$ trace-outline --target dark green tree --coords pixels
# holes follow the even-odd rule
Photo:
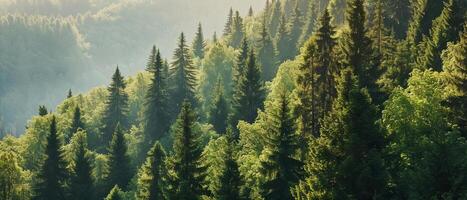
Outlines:
[[[206,46],[206,42],[204,39],[201,22],[200,24],[199,22],[197,31],[195,37],[195,38],[193,42],[192,49],[194,56],[199,57],[197,58],[203,59],[204,57],[205,50]]]
[[[40,107],[39,105],[39,111],[38,112],[39,116],[46,116],[48,114],[47,107],[46,109],[45,105],[41,105]]]
[[[406,0],[394,0],[392,1],[381,1],[383,8],[383,14],[384,18],[383,20],[385,27],[394,32],[394,36],[398,39],[402,39],[406,38],[410,20],[412,13],[412,9],[411,2]]]
[[[72,122],[69,133],[70,135],[67,136],[67,138],[65,138],[67,142],[70,140],[74,133],[75,133],[80,129],[85,129],[85,125],[83,121],[82,120],[81,114],[81,110],[79,106],[76,106],[74,110],[72,121]]]
[[[231,34],[232,33],[233,17],[233,12],[232,8],[230,8],[229,13],[227,19],[227,21],[224,27],[224,31],[223,36],[227,36]]]
[[[115,131],[117,124],[120,124],[124,129],[128,123],[128,95],[125,91],[126,84],[123,77],[120,72],[118,66],[115,72],[112,77],[112,82],[108,88],[109,95],[107,97],[105,104],[105,110],[103,114],[102,121],[103,124],[102,133],[103,134],[102,139],[103,139],[102,144],[107,145],[110,141],[112,137],[112,133]]]
[[[118,185],[115,185],[105,199],[106,200],[123,200],[124,198],[122,193],[123,193],[121,189],[120,189]]]
[[[181,111],[173,127],[172,132],[174,138],[172,159],[173,173],[173,177],[171,177],[173,198],[183,200],[200,199],[204,192],[202,184],[205,176],[205,167],[201,166],[201,160],[202,148],[200,138],[200,133],[196,131],[195,127],[196,119],[195,113],[193,111],[189,102],[185,101],[182,106]]]
[[[109,187],[116,185],[124,189],[127,187],[130,180],[132,176],[130,165],[130,160],[127,153],[127,145],[125,141],[123,130],[119,124],[117,124],[109,149],[109,156],[108,154],[109,159],[108,163],[109,169],[109,173],[107,179],[107,183]]]
[[[92,163],[88,153],[86,138],[86,134],[84,132],[76,133],[80,135],[78,141],[78,146],[75,153],[74,158],[74,164],[70,187],[71,191],[71,198],[77,200],[89,199],[90,200],[95,198],[94,184],[92,176]]]
[[[73,97],[73,95],[71,89],[68,90],[67,98],[69,98]]]
[[[333,19],[333,24],[336,25],[340,25],[344,24],[346,18],[346,14],[347,14],[345,11],[347,7],[347,5],[346,0],[331,0],[329,1],[329,5],[328,7],[330,11],[330,13]]]
[[[275,50],[274,45],[272,41],[266,26],[266,21],[264,20],[262,25],[261,38],[259,42],[260,48],[259,46],[258,58],[258,62],[261,67],[262,77],[264,81],[271,81],[275,76],[277,71],[277,67]]]
[[[223,86],[222,84],[222,80],[219,76],[216,86],[212,104],[210,109],[209,112],[209,123],[213,125],[216,132],[220,134],[222,133],[226,133],[227,123],[227,119],[229,111],[229,108],[227,100],[225,99]]]
[[[232,134],[232,131],[229,131],[226,136],[227,137],[228,145],[225,150],[226,152],[226,156],[224,160],[224,167],[220,179],[221,185],[216,194],[216,199],[223,200],[237,200],[242,199],[241,192],[242,181],[238,165],[235,158],[235,148],[234,148],[237,144]]]
[[[317,23],[319,8],[318,10],[319,2],[315,1],[308,1],[308,8],[305,16],[303,28],[300,38],[298,42],[297,47],[301,47],[309,38],[315,30],[316,24]]]
[[[144,132],[145,132],[146,142],[150,145],[152,145],[153,141],[161,138],[168,130],[169,118],[170,116],[168,112],[168,100],[167,91],[166,78],[164,74],[164,65],[159,51],[157,51],[154,62],[154,67],[151,73],[151,81],[148,90],[146,94]],[[147,149],[149,149],[149,145]]]
[[[290,42],[290,48],[291,52],[289,53],[290,55],[290,59],[297,55],[299,50],[298,47],[299,40],[302,33],[303,27],[304,25],[302,17],[303,17],[301,12],[299,8],[299,5],[298,0],[295,7],[293,10],[292,14],[290,18],[290,21],[288,25],[288,29]]]
[[[166,188],[167,188],[166,175],[167,177],[166,162],[166,154],[162,146],[159,142],[156,142],[149,152],[148,151],[148,156],[146,162],[143,166],[144,174],[145,178],[142,178],[139,187],[144,187],[145,189],[138,192],[138,199],[144,199],[153,200],[166,199],[168,198]]]
[[[248,11],[248,15],[249,17],[253,17],[254,14],[252,6],[250,6]]]
[[[428,35],[434,19],[438,17],[441,13],[443,9],[443,4],[449,0],[415,0],[412,4],[413,9],[412,12],[413,12],[407,35],[409,41],[413,44],[417,44],[421,41],[423,37]]]
[[[151,72],[154,70],[155,66],[156,55],[158,51],[155,45],[152,48],[149,56],[148,59],[146,66],[146,71]]]
[[[280,0],[276,0],[275,2],[274,0],[271,6],[273,7],[270,16],[268,30],[270,31],[270,35],[274,38],[276,37],[276,33],[278,32],[279,22],[280,24],[282,13],[283,15],[282,10],[281,2]]]
[[[66,190],[66,183],[68,175],[66,168],[66,163],[62,151],[60,150],[61,144],[57,131],[57,124],[55,116],[52,116],[50,127],[50,132],[47,138],[47,143],[45,148],[45,152],[46,158],[43,163],[38,174],[38,181],[35,185],[34,190],[33,200],[65,200],[67,195]]]
[[[186,43],[184,34],[182,32],[179,38],[178,46],[175,51],[171,69],[170,71],[171,91],[171,102],[173,102],[172,106],[175,110],[175,113],[177,113],[183,102],[186,99],[192,104],[196,105],[197,103],[194,92],[195,90],[197,80],[196,75],[197,71],[193,64],[189,49]]]
[[[242,44],[240,52],[237,57],[236,63],[234,67],[232,80],[234,84],[233,87],[234,87],[239,84],[240,78],[242,75],[246,67],[248,59],[249,50],[249,46],[247,41],[245,37],[242,42]]]
[[[265,160],[261,162],[261,170],[262,176],[266,178],[266,182],[261,185],[262,195],[266,199],[288,200],[293,198],[290,190],[300,179],[302,172],[302,167],[303,163],[295,158],[296,153],[299,148],[299,138],[294,129],[294,122],[289,109],[288,95],[283,93],[269,113],[265,128],[267,135],[265,139],[266,145],[268,152]]]
[[[276,42],[277,58],[280,64],[281,63],[292,58],[292,48],[295,48],[295,45],[292,45],[290,35],[287,29],[287,23],[284,13],[281,17],[279,25],[276,36]]]
[[[243,21],[238,11],[236,11],[233,20],[232,28],[232,32],[230,36],[230,46],[236,48],[240,47],[242,41],[245,36]]]

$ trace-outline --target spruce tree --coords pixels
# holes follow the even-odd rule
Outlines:
[[[109,173],[107,179],[107,183],[109,187],[116,185],[124,189],[126,188],[132,176],[130,165],[130,160],[127,154],[127,147],[124,136],[121,126],[117,124],[109,149],[109,156],[108,154],[109,160]]]
[[[290,43],[290,50],[289,55],[290,53],[290,59],[297,55],[299,50],[298,47],[299,40],[302,33],[303,27],[304,26],[302,18],[302,14],[299,8],[299,2],[297,1],[292,13],[289,24],[288,23],[288,28]]]
[[[77,200],[90,199],[88,200],[94,199],[95,195],[94,190],[94,185],[93,181],[92,174],[91,160],[88,154],[86,138],[86,132],[80,132],[78,136],[79,137],[78,142],[78,148],[74,156],[74,161],[73,174],[71,179],[71,183],[70,187],[71,191],[71,198]]]
[[[441,53],[446,47],[448,42],[454,42],[458,41],[459,37],[459,33],[462,31],[462,27],[467,19],[465,16],[466,10],[458,0],[447,0],[442,11],[440,16],[435,19],[433,25],[430,32],[432,36],[428,39],[424,40],[424,44],[422,44],[423,49],[421,50],[424,52],[419,58],[417,64],[418,68],[425,69],[433,69],[436,71],[441,71],[442,69]]]
[[[249,123],[253,123],[257,116],[258,109],[262,108],[264,97],[264,92],[263,83],[261,79],[261,73],[256,63],[256,59],[253,48],[251,49],[249,54],[247,63],[246,68],[242,70],[237,84],[234,89],[233,102],[232,101],[233,111],[233,116],[230,117],[232,127],[236,127],[239,120],[243,120]]]
[[[233,17],[233,12],[232,8],[230,8],[229,13],[227,19],[227,21],[224,27],[224,29],[223,36],[227,36],[231,34],[232,33]]]
[[[252,6],[250,6],[248,11],[248,15],[249,17],[253,17],[254,14]]]
[[[41,105],[40,107],[39,105],[39,111],[38,112],[39,116],[46,116],[48,114],[47,107],[46,109],[45,105]]]
[[[412,19],[410,23],[407,38],[412,44],[418,44],[422,40],[423,36],[427,36],[433,24],[433,20],[440,15],[443,9],[443,4],[449,0],[414,0],[412,5],[413,9]]]
[[[171,92],[171,102],[173,102],[172,106],[175,110],[175,113],[177,113],[184,100],[186,99],[192,104],[197,104],[194,93],[196,85],[197,80],[196,75],[197,72],[192,60],[188,46],[186,44],[185,37],[182,32],[179,38],[178,46],[175,51],[173,60],[172,65],[170,70]]]
[[[155,67],[155,63],[156,55],[158,51],[155,45],[151,48],[150,56],[149,54],[148,60],[146,66],[146,71],[151,72],[153,71]]]
[[[345,15],[347,14],[345,11],[347,6],[346,1],[347,0],[330,0],[328,7],[328,8],[330,11],[333,21],[332,23],[336,25],[340,25],[344,24],[345,20],[347,16]]]
[[[121,189],[120,189],[118,185],[115,185],[105,199],[106,200],[123,200],[124,198],[122,194],[123,193]]]
[[[72,97],[73,97],[73,95],[71,89],[68,90],[67,99],[68,99]]]
[[[213,125],[216,132],[220,134],[222,133],[226,133],[227,123],[227,119],[229,111],[229,107],[226,99],[225,98],[223,90],[222,80],[219,76],[216,86],[212,104],[209,113],[209,123]]]
[[[242,181],[239,170],[239,167],[236,161],[235,156],[234,148],[237,143],[235,141],[231,131],[226,135],[228,144],[225,150],[226,154],[224,161],[224,167],[220,179],[221,185],[216,194],[216,199],[223,200],[237,200],[242,199],[241,192]]]
[[[242,44],[240,52],[237,57],[236,63],[232,73],[233,75],[232,79],[234,84],[233,86],[235,89],[235,85],[239,84],[240,78],[242,75],[246,67],[248,59],[249,47],[249,46],[247,41],[245,37],[242,42]]]
[[[291,115],[289,107],[288,96],[284,93],[283,93],[269,113],[265,128],[267,132],[266,141],[266,147],[268,151],[265,161],[261,161],[261,175],[266,178],[266,182],[261,185],[262,194],[265,199],[290,200],[292,199],[292,195],[290,191],[291,187],[295,185],[300,179],[302,172],[302,162],[296,159],[295,156],[299,147],[299,139],[294,128],[294,121]]]
[[[277,70],[277,65],[276,60],[275,49],[272,41],[267,29],[266,25],[266,21],[264,19],[262,26],[261,37],[260,42],[259,40],[260,46],[258,56],[258,62],[261,67],[262,76],[264,81],[270,81],[275,77]]]
[[[292,58],[292,48],[295,48],[295,45],[291,45],[291,39],[289,33],[287,29],[287,22],[284,14],[282,14],[276,36],[276,44],[277,56],[279,63],[281,63],[287,60]]]
[[[157,51],[154,62],[154,67],[151,73],[151,81],[148,90],[146,94],[145,111],[145,117],[144,130],[147,144],[152,145],[153,141],[161,138],[168,130],[169,117],[168,110],[168,102],[167,91],[166,78],[164,75],[164,65],[159,51]]]
[[[281,1],[279,0],[277,0],[272,3],[272,7],[273,7],[270,15],[269,24],[268,30],[269,30],[272,37],[275,38],[278,31],[278,29],[281,19],[282,13],[283,15],[282,10]]]
[[[305,16],[305,19],[302,32],[299,40],[297,46],[298,48],[302,46],[309,38],[315,30],[316,23],[318,16],[318,6],[319,2],[312,0],[314,1],[308,1],[308,9]]]
[[[195,130],[196,117],[189,102],[185,101],[182,106],[181,111],[172,130],[174,139],[173,146],[172,164],[173,168],[172,187],[173,198],[183,200],[196,199],[200,199],[204,192],[202,184],[205,176],[205,167],[201,166],[201,155],[203,150],[200,142],[200,133]]]
[[[242,40],[245,36],[244,29],[243,20],[240,15],[238,10],[237,12],[236,10],[233,20],[232,28],[232,32],[230,36],[230,46],[236,48],[240,47]]]
[[[81,114],[81,110],[79,106],[76,106],[74,110],[71,127],[70,128],[70,134],[68,138],[67,139],[68,142],[70,138],[71,138],[73,134],[77,132],[79,129],[83,129],[84,131],[85,126],[84,122],[82,120]]]
[[[165,159],[166,161],[166,154],[162,146],[159,142],[156,142],[149,152],[147,159],[145,163],[142,167],[143,173],[138,181],[138,193],[137,195],[138,199],[156,200],[168,198],[166,189],[167,187],[166,177],[167,175]]]
[[[65,185],[67,178],[66,162],[65,162],[62,151],[60,150],[61,144],[57,130],[57,124],[55,116],[53,116],[50,125],[50,132],[47,138],[47,143],[45,149],[45,153],[46,157],[44,161],[38,174],[38,181],[35,185],[34,190],[33,200],[62,200],[66,199],[67,195]]]
[[[195,37],[195,38],[193,42],[192,48],[194,56],[199,57],[197,58],[203,59],[204,57],[205,50],[206,46],[206,42],[205,42],[203,34],[201,22],[200,24],[199,22],[197,31]]]
[[[124,129],[128,123],[128,95],[125,91],[126,84],[123,77],[120,72],[119,68],[117,67],[115,72],[112,77],[112,82],[108,88],[109,95],[107,97],[105,104],[105,108],[102,119],[103,126],[102,131],[102,138],[103,140],[101,144],[106,145],[109,143],[112,137],[112,133],[115,131],[117,124],[120,124]]]

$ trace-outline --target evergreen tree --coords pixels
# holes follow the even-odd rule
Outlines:
[[[299,49],[298,48],[298,44],[300,37],[301,36],[304,24],[302,18],[302,13],[300,12],[298,0],[295,7],[293,10],[290,21],[288,25],[288,29],[290,42],[290,50],[289,55],[290,53],[290,59],[291,59],[298,54]]]
[[[242,199],[240,189],[242,184],[241,175],[240,177],[239,167],[235,159],[235,155],[234,148],[237,143],[235,141],[231,131],[228,132],[226,138],[227,136],[228,145],[225,150],[226,152],[226,156],[224,160],[224,167],[220,179],[221,185],[216,195],[216,199],[223,200],[237,200]]]
[[[166,154],[162,146],[159,142],[156,142],[149,152],[146,162],[143,166],[143,173],[139,179],[138,189],[138,193],[137,195],[138,199],[156,200],[168,198],[166,188],[166,177],[167,173],[165,164]]]
[[[151,50],[146,66],[146,71],[151,72],[153,71],[155,67],[155,63],[156,55],[158,51],[156,48],[156,46],[154,45]]]
[[[249,7],[248,15],[249,17],[253,17],[254,14],[252,6]]]
[[[194,56],[199,57],[197,58],[203,59],[204,57],[205,50],[206,46],[206,42],[205,42],[203,34],[202,29],[201,23],[199,23],[198,27],[192,47]]]
[[[45,105],[41,105],[40,107],[39,105],[39,111],[38,112],[39,116],[46,116],[48,114],[47,107],[46,109]]]
[[[106,200],[123,200],[124,198],[122,193],[123,193],[121,189],[120,189],[118,185],[115,185],[105,199]]]
[[[286,19],[284,13],[281,17],[281,18],[276,36],[276,43],[277,57],[279,61],[280,64],[288,59],[291,59],[292,57],[291,49],[296,47],[293,46],[295,45],[291,45],[291,39],[288,31],[287,30],[287,24]]]
[[[71,89],[68,90],[67,99],[68,99],[72,97],[73,97],[73,95]]]
[[[435,19],[433,26],[430,32],[431,34],[431,38],[424,40],[423,49],[424,52],[418,61],[418,68],[425,69],[433,69],[437,71],[441,71],[442,69],[441,53],[446,47],[448,42],[454,42],[458,41],[459,37],[459,33],[462,31],[462,27],[466,20],[466,10],[458,0],[447,0],[444,6],[444,8],[440,16]]]
[[[259,42],[260,46],[258,56],[258,62],[261,67],[262,76],[264,81],[270,81],[275,77],[277,70],[277,65],[276,60],[275,49],[272,41],[267,29],[266,25],[266,21],[264,20],[262,25],[261,38]]]
[[[234,93],[232,105],[233,107],[233,116],[231,116],[231,123],[232,127],[236,127],[239,120],[243,120],[251,124],[256,119],[258,110],[262,107],[264,98],[264,94],[263,83],[260,77],[261,73],[256,63],[255,55],[253,49],[249,53],[247,64],[245,69],[241,71],[241,76],[240,76],[237,84],[234,89]]]
[[[294,122],[291,116],[289,108],[288,96],[284,93],[276,103],[268,115],[265,129],[268,133],[266,137],[266,147],[268,151],[265,161],[261,161],[261,170],[262,176],[266,178],[266,182],[261,187],[264,199],[270,199],[285,200],[292,199],[292,195],[290,191],[291,187],[295,185],[300,180],[301,174],[302,163],[294,157],[300,145],[298,145],[299,139],[294,129]]]
[[[108,158],[109,156],[109,174],[107,178],[107,182],[108,186],[117,185],[125,189],[127,186],[132,176],[130,165],[130,160],[127,154],[127,147],[124,136],[121,126],[117,124],[109,149],[109,153]]]
[[[318,6],[319,2],[312,0],[314,1],[308,1],[308,9],[305,16],[305,22],[304,20],[303,30],[300,37],[298,41],[297,48],[301,47],[309,38],[315,30],[316,23],[318,16]]]
[[[213,125],[217,133],[222,134],[220,133],[225,133],[227,126],[227,120],[229,109],[227,101],[225,98],[223,90],[222,80],[219,76],[217,83],[213,99],[213,102],[210,109],[209,114],[209,123]]]
[[[191,104],[197,104],[194,93],[196,85],[196,75],[197,71],[193,65],[192,59],[190,55],[190,52],[186,44],[185,37],[183,33],[180,34],[178,46],[175,51],[171,69],[170,71],[171,87],[171,100],[173,103],[173,108],[177,110],[174,111],[177,112],[185,99],[187,99]]]
[[[283,15],[282,10],[281,1],[279,0],[277,0],[272,3],[272,13],[270,14],[269,25],[268,30],[269,30],[272,37],[275,38],[278,31],[279,26],[281,19],[282,13]]]
[[[233,17],[233,12],[232,8],[230,8],[229,13],[227,19],[227,21],[224,27],[224,31],[223,36],[227,36],[231,34],[232,33]]]
[[[88,154],[86,138],[86,134],[84,132],[80,132],[78,136],[79,137],[78,142],[78,148],[74,156],[74,160],[73,175],[71,181],[71,198],[77,200],[90,199],[88,200],[94,199],[94,190],[92,174],[91,160]]]
[[[79,106],[76,106],[74,110],[71,127],[70,128],[70,134],[72,134],[76,133],[79,129],[83,129],[84,131],[85,126],[84,122],[82,120],[81,114],[81,110]],[[72,135],[70,135],[68,139],[71,138]]]
[[[238,11],[235,12],[235,17],[233,18],[232,31],[231,35],[230,36],[230,46],[237,48],[241,45],[242,40],[245,36],[244,29],[243,20],[240,15]]]
[[[147,144],[152,145],[153,141],[161,138],[168,130],[169,117],[167,108],[168,104],[166,78],[164,75],[164,65],[159,51],[157,51],[154,62],[154,66],[151,72],[151,82],[148,90],[146,94],[145,111],[145,117],[144,130]]]
[[[410,20],[412,14],[411,9],[411,1],[403,0],[393,0],[391,1],[381,1],[383,9],[382,8],[384,18],[383,20],[385,27],[394,32],[395,38],[400,39],[404,39],[406,38]]]
[[[55,116],[52,116],[50,127],[50,132],[47,138],[47,143],[45,148],[45,152],[46,158],[43,163],[39,172],[38,177],[39,182],[35,183],[33,200],[62,200],[66,199],[66,195],[65,183],[67,179],[67,175],[66,164],[64,159],[63,154],[60,149],[61,147],[61,143],[57,131],[57,124]]]
[[[460,41],[455,44],[449,44],[447,50],[443,53],[443,57],[444,71],[446,75],[445,78],[449,88],[455,93],[449,97],[447,101],[447,105],[452,109],[454,121],[458,126],[463,137],[467,138],[467,94],[467,29],[467,25],[464,25],[464,30],[460,37]]]
[[[429,34],[430,27],[432,27],[433,20],[440,15],[443,9],[443,4],[449,0],[414,0],[412,5],[413,9],[412,19],[410,23],[407,38],[412,44],[417,44],[421,41],[423,37]]]
[[[345,20],[347,16],[345,15],[347,14],[345,11],[347,6],[346,1],[347,0],[330,0],[328,7],[328,8],[330,11],[332,18],[333,16],[333,21],[332,23],[336,25],[340,25],[344,24]]]
[[[128,95],[125,91],[126,84],[123,77],[120,72],[118,66],[115,72],[112,77],[112,82],[108,88],[109,95],[107,97],[105,104],[105,108],[102,119],[103,125],[102,130],[103,134],[102,138],[103,140],[102,144],[108,144],[112,137],[112,133],[115,131],[117,124],[120,124],[124,129],[128,122]]]
[[[234,84],[233,86],[235,89],[235,86],[239,84],[240,78],[242,75],[246,67],[248,59],[249,50],[249,46],[247,41],[246,38],[244,38],[242,44],[240,53],[237,57],[236,63],[235,67],[233,71],[233,75],[232,79]]]
[[[201,166],[201,161],[202,147],[200,143],[200,134],[195,129],[196,117],[189,102],[185,101],[182,106],[181,111],[173,127],[173,137],[174,137],[172,162],[173,168],[173,175],[172,179],[173,184],[172,188],[173,198],[182,200],[193,199],[200,199],[204,192],[202,184],[205,176],[205,167]]]

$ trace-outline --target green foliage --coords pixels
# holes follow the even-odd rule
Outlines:
[[[199,23],[198,28],[196,33],[195,38],[193,42],[192,48],[194,56],[199,57],[197,58],[203,59],[204,57],[206,45],[206,43],[204,39],[201,23]]]
[[[230,8],[226,23],[224,27],[224,29],[223,36],[227,36],[231,34],[232,32],[233,16],[233,12],[232,8]]]
[[[109,173],[107,179],[107,185],[111,187],[113,185],[117,185],[123,188],[127,188],[129,182],[132,176],[132,172],[130,166],[130,160],[127,153],[127,145],[124,136],[122,128],[118,123],[114,133],[109,148],[109,161],[108,159]]]
[[[20,160],[17,154],[8,151],[2,148],[0,155],[0,198],[6,200],[25,199],[29,199],[28,191],[30,190],[28,183],[28,172],[24,170],[21,166]]]
[[[201,166],[201,157],[202,149],[200,137],[200,133],[196,131],[194,127],[196,118],[189,102],[185,101],[182,106],[181,111],[172,129],[172,134],[174,138],[173,149],[173,153],[171,158],[172,166],[171,173],[172,177],[170,177],[172,185],[171,194],[173,198],[182,200],[189,199],[200,199],[204,191],[202,183],[205,176],[205,167]]]
[[[122,191],[119,187],[118,185],[115,185],[105,199],[106,200],[121,200],[125,199],[123,197],[124,195]]]
[[[138,176],[137,195],[137,199],[157,200],[162,199],[167,199],[167,185],[168,183],[166,179],[167,174],[166,163],[166,154],[163,148],[159,142],[156,142],[149,152],[146,161],[139,171]]]
[[[48,114],[47,108],[43,105],[41,106],[39,106],[39,111],[38,112],[39,116],[44,116]]]
[[[242,40],[246,37],[244,31],[243,19],[241,17],[238,10],[237,12],[236,10],[235,15],[233,18],[232,28],[232,32],[229,37],[230,41],[230,46],[234,47],[232,48],[236,48],[240,47]]]
[[[264,81],[268,81],[272,80],[275,76],[277,71],[277,67],[276,54],[275,48],[267,29],[265,20],[264,18],[262,25],[261,38],[259,42],[260,48],[259,46],[258,58],[258,62],[261,67],[262,77]]]
[[[284,14],[283,14],[280,19],[280,20],[276,36],[276,40],[275,42],[277,53],[277,58],[279,62],[283,62],[293,57],[293,51],[294,45],[292,45],[290,36],[289,32],[287,28],[287,21]]]
[[[269,30],[272,37],[275,38],[278,31],[278,29],[282,14],[282,10],[281,1],[279,0],[273,0],[272,7],[272,12],[270,15],[268,30]]]
[[[217,82],[217,85],[215,89],[213,100],[213,102],[209,111],[209,123],[213,125],[216,132],[220,134],[222,133],[226,133],[227,123],[227,119],[229,112],[229,106],[224,94],[223,89],[222,80],[219,78]]]
[[[295,7],[289,20],[290,21],[288,25],[288,32],[290,40],[290,47],[291,53],[290,51],[291,58],[297,55],[298,54],[298,50],[297,45],[299,44],[299,40],[302,34],[302,30],[304,25],[302,17],[302,13],[299,8],[299,4],[297,3]]]
[[[91,160],[88,152],[87,145],[87,137],[85,132],[79,132],[74,135],[77,139],[78,147],[74,156],[74,164],[72,176],[70,186],[70,197],[77,200],[86,199],[94,199],[95,195],[94,190],[94,185],[92,175],[92,171]]]
[[[409,30],[407,34],[407,39],[413,44],[417,44],[421,41],[423,37],[428,35],[434,19],[440,15],[443,9],[443,4],[449,0],[416,0],[412,2],[413,11],[412,9],[412,19],[409,26]]]
[[[76,133],[79,129],[85,130],[85,125],[83,121],[82,122],[81,114],[81,110],[79,106],[76,106],[74,111],[73,113],[73,117],[72,122],[69,133],[72,134]],[[67,135],[69,136],[65,138],[67,142],[73,136],[71,135]]]
[[[346,0],[330,0],[328,7],[330,13],[333,17],[333,24],[337,25],[344,24],[345,20],[347,16],[345,15],[347,14],[345,11],[347,7],[347,5]]]

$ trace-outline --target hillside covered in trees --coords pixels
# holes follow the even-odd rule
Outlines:
[[[246,16],[232,8],[226,15],[224,29],[213,34],[204,31],[205,23],[196,24],[195,37],[189,40],[184,32],[180,32],[173,52],[163,49],[164,45],[155,44],[144,52],[145,68],[133,76],[127,76],[116,63],[112,74],[108,74],[109,86],[95,88],[85,93],[73,93],[72,89],[56,109],[40,105],[37,115],[28,121],[25,132],[19,137],[3,133],[0,142],[0,200],[26,200],[103,199],[107,200],[204,199],[235,200],[248,199],[281,200],[298,199],[467,199],[467,130],[466,126],[467,52],[467,3],[462,0],[267,0],[261,11],[250,9]],[[95,70],[87,67],[71,68],[70,81],[85,70]],[[119,58],[117,53],[108,52],[107,56]],[[73,26],[50,21],[55,26]],[[8,51],[0,54],[10,54],[7,58],[17,53]],[[67,43],[53,43],[59,48]],[[57,49],[57,55],[67,53]],[[0,74],[2,84],[6,75]],[[64,87],[59,84],[47,87]]]

